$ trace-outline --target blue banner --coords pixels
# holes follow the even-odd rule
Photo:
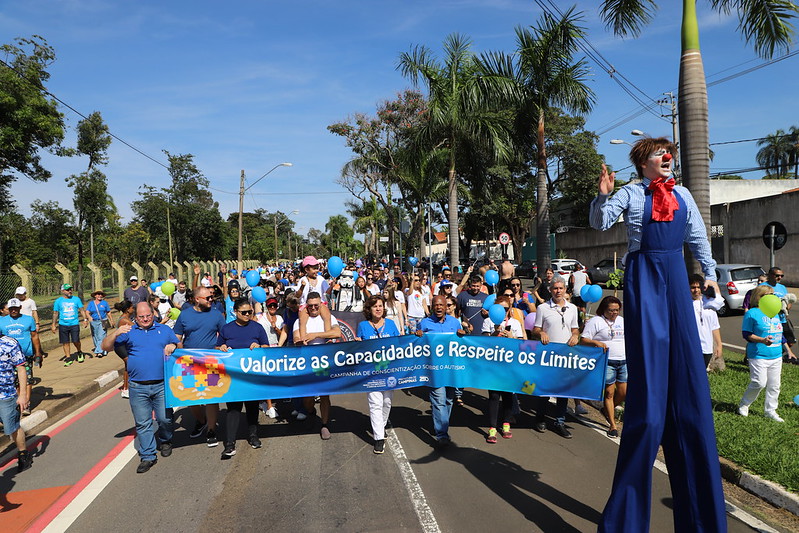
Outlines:
[[[428,334],[421,337],[409,336],[308,346],[242,349],[225,352],[215,350],[177,349],[165,363],[167,405],[172,407],[222,402],[287,398],[399,389],[420,386],[490,389],[531,395],[600,400],[603,394],[607,354],[599,348],[551,343],[544,345],[536,341],[524,341],[499,337]]]

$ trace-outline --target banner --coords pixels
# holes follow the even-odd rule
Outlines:
[[[543,345],[538,342],[485,336],[458,336],[450,334],[427,334],[421,337],[409,336],[308,346],[242,349],[225,352],[215,350],[177,349],[165,363],[167,405],[172,407],[222,402],[286,398],[399,389],[420,386],[490,389],[539,396],[550,396],[597,400],[602,399],[607,353],[598,348],[551,343]]]

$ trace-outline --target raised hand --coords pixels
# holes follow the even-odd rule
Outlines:
[[[615,172],[608,173],[606,165],[602,163],[602,171],[600,175],[598,183],[599,193],[603,195],[607,195],[613,192],[614,187],[615,183]]]

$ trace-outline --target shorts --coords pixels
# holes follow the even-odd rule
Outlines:
[[[11,436],[20,426],[20,412],[17,405],[17,397],[12,397],[10,398],[0,399],[0,420],[3,424],[5,434]]]
[[[58,325],[59,333],[59,342],[62,344],[67,344],[71,342],[76,343],[80,342],[80,330],[79,325],[65,326],[67,325]]]
[[[608,360],[608,364],[606,368],[605,382],[606,386],[617,382],[622,383],[627,383],[628,377],[626,360]]]

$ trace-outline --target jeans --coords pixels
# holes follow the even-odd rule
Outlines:
[[[556,398],[556,403],[555,420],[557,425],[565,424],[565,420],[567,411],[567,406],[568,398]],[[542,422],[545,420],[546,412],[549,401],[549,397],[536,397],[536,422]]]
[[[106,336],[106,332],[103,326],[102,320],[91,320],[91,325],[94,347],[94,354],[100,354],[103,352],[101,346],[102,342]]]
[[[129,401],[134,420],[139,443],[138,452],[141,460],[156,460],[156,438],[152,414],[155,413],[158,424],[158,439],[159,443],[171,442],[173,430],[172,425],[172,410],[165,409],[165,382],[147,385],[130,380],[129,385]]]
[[[450,417],[456,390],[452,387],[440,387],[438,388],[429,388],[429,395],[431,406],[435,434],[437,441],[443,438],[450,439],[448,432]]]

